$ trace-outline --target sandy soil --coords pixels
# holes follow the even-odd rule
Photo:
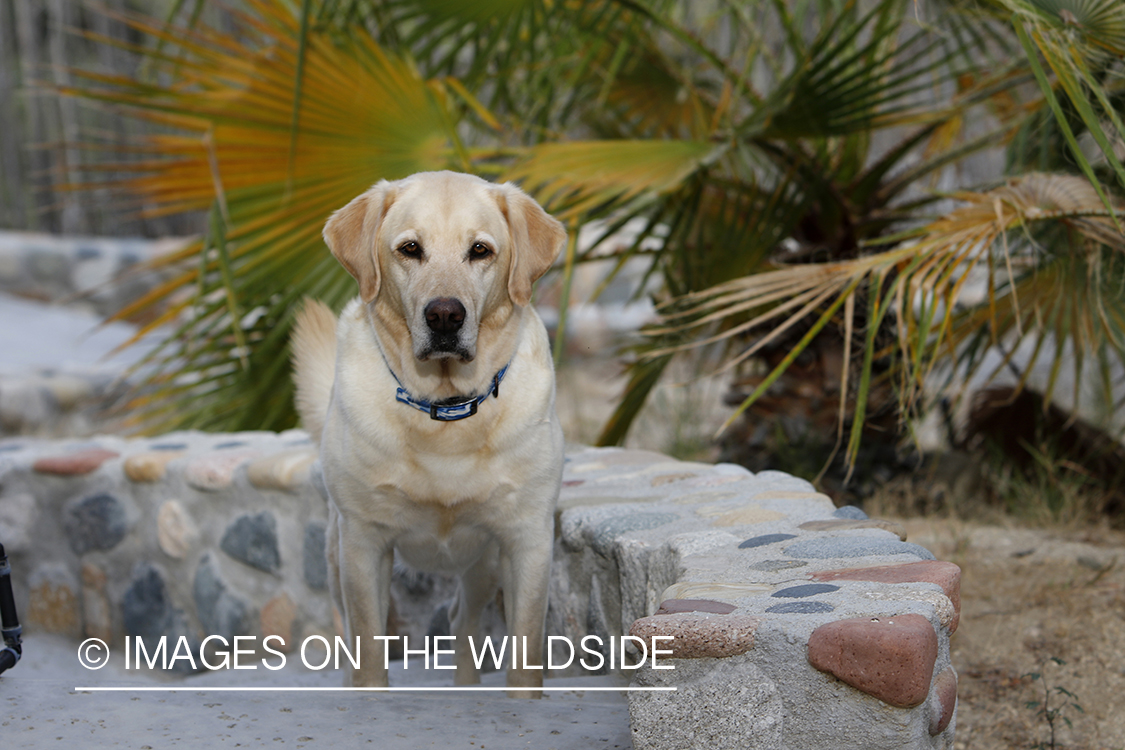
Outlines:
[[[951,560],[962,567],[962,618],[951,644],[953,662],[959,676],[956,749],[1051,748],[1051,727],[1037,707],[1029,707],[1028,702],[1043,701],[1045,687],[1050,691],[1050,709],[1061,709],[1055,720],[1055,748],[1125,749],[1125,534],[1096,530],[1069,532],[983,526],[956,521],[905,520],[911,540],[929,547],[939,559]]]

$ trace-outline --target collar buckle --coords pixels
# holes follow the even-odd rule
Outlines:
[[[481,399],[475,398],[468,401],[440,406],[435,403],[429,403],[429,412],[431,420],[442,421],[455,421],[473,416],[477,413],[479,403]],[[464,407],[468,407],[467,412]]]

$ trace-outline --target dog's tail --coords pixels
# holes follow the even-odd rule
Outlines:
[[[291,339],[291,348],[296,390],[295,405],[304,429],[309,433],[314,442],[319,443],[331,397],[334,378],[336,350],[336,317],[326,305],[316,300],[306,299],[303,308],[298,312]]]

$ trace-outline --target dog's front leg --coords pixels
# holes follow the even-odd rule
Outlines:
[[[478,638],[482,612],[489,601],[495,597],[497,585],[497,554],[494,548],[485,552],[461,577],[457,595],[449,611],[451,632],[456,638],[455,646],[456,652],[455,660],[456,670],[454,681],[456,685],[471,685],[480,683],[479,672],[475,663],[469,638]],[[483,644],[478,644],[478,654],[486,652]]]
[[[361,521],[350,520],[341,513],[339,521],[339,564],[340,586],[344,609],[343,613],[349,648],[353,646],[358,635],[360,642],[359,667],[350,670],[350,684],[354,687],[385,687],[389,684],[384,656],[385,642],[375,639],[386,634],[390,597],[390,586],[393,567],[393,545],[379,529]]]
[[[543,647],[553,540],[553,517],[551,524],[542,532],[515,541],[501,552],[500,571],[504,600],[505,618],[509,635],[519,647],[516,666],[510,666],[507,674],[508,696],[516,698],[540,698],[543,678]]]

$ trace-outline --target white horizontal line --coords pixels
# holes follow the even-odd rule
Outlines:
[[[414,686],[406,687],[221,687],[201,686],[197,687],[133,686],[111,686],[107,687],[77,686],[73,691],[102,692],[296,692],[418,692],[471,691],[490,692],[525,691],[532,690],[546,692],[610,692],[678,691],[676,687],[546,687],[538,688],[469,686],[423,687]]]

